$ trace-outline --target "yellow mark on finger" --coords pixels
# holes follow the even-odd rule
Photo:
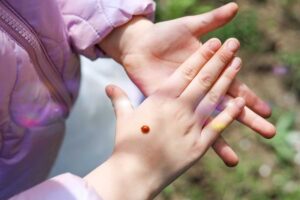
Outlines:
[[[214,131],[219,132],[223,131],[226,127],[227,126],[223,123],[217,123],[217,122],[213,124],[212,123],[212,127]]]

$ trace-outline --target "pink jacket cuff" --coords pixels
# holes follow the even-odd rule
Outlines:
[[[155,3],[151,0],[78,0],[58,0],[64,20],[67,28],[68,34],[74,49],[79,53],[88,57],[91,59],[95,59],[100,56],[104,56],[100,48],[96,45],[104,38],[115,28],[127,23],[134,15],[143,15],[153,20],[153,15],[155,8]]]
[[[94,189],[89,186],[83,179],[68,173],[53,178],[38,185],[20,194],[9,199],[12,200],[36,200],[40,199],[47,200],[102,200],[94,190]]]

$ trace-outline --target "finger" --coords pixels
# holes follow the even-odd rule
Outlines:
[[[106,93],[108,97],[109,97],[111,101],[117,118],[122,117],[132,112],[133,110],[133,108],[128,97],[124,91],[120,88],[116,86],[110,85],[106,87]]]
[[[182,64],[167,80],[159,90],[157,90],[157,94],[166,95],[170,97],[178,97],[184,90],[188,85],[194,78],[205,64],[215,53],[220,47],[221,46],[221,42],[217,39],[211,39],[199,48],[199,50],[197,51]]]
[[[218,28],[223,26],[231,21],[234,17],[238,11],[238,5],[235,3],[230,3],[221,7],[206,13],[200,15],[184,17],[179,19],[195,36],[199,37]]]
[[[213,145],[213,148],[216,153],[223,161],[228,167],[233,167],[237,166],[239,162],[239,158],[232,148],[231,148],[221,135],[220,138],[219,136]]]
[[[245,105],[245,101],[244,99],[239,97],[240,98],[235,99],[232,103],[228,104],[225,110],[223,111],[204,127],[201,134],[199,138],[199,142],[204,151],[208,151],[206,150],[215,143],[217,138],[218,138],[225,128],[227,128],[234,120],[239,114],[242,110]]]
[[[232,60],[235,54],[240,46],[239,41],[233,38],[228,40],[227,40],[223,46],[219,50],[205,65],[195,78],[182,94],[181,97],[185,99],[194,107],[196,107],[201,99],[204,97],[207,92],[213,85],[224,70],[224,69]],[[235,62],[240,62],[241,60],[236,58]]]
[[[239,121],[250,128],[255,131],[261,135],[266,138],[270,138],[274,137],[276,133],[276,129],[273,124],[272,124],[265,119],[260,116],[247,107],[245,107],[238,117],[238,121]],[[223,110],[229,102],[234,98],[226,95],[225,97],[222,101],[219,107],[220,110]]]
[[[263,117],[270,117],[272,112],[270,106],[262,100],[252,91],[243,83],[238,80],[234,80],[228,92],[231,96],[236,97],[242,97],[245,99],[247,107],[251,109],[255,112]]]
[[[196,109],[196,113],[199,117],[199,121],[204,123],[207,119],[216,109],[218,105],[224,97],[230,86],[230,85],[236,76],[241,67],[241,59],[239,58],[235,58],[229,66],[223,73],[212,88],[201,101]]]
[[[239,158],[235,152],[228,144],[222,136],[220,135],[216,140],[212,147],[216,153],[223,161],[228,167],[233,167],[237,166],[239,162]],[[210,124],[208,123],[211,122],[213,118],[211,116],[206,122],[206,124]]]

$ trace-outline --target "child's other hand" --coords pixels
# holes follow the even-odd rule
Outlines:
[[[232,56],[239,47],[239,43],[234,39],[229,39],[220,49],[221,43],[216,39],[212,39],[205,44],[185,62],[181,65],[173,75],[164,83],[162,87],[144,101],[138,108],[134,109],[131,105],[125,93],[119,88],[115,86],[109,86],[106,90],[108,95],[111,99],[114,107],[117,118],[117,125],[116,146],[113,155],[111,159],[121,167],[119,170],[123,170],[135,177],[134,180],[143,184],[142,186],[149,189],[152,197],[156,195],[165,185],[171,182],[205,154],[209,147],[214,143],[221,133],[241,112],[245,104],[244,99],[238,98],[232,101],[227,106],[220,114],[210,121],[209,119],[226,93],[241,67],[241,59],[235,58],[227,67],[224,61],[224,56]],[[150,130],[148,134],[142,134],[141,127],[145,125],[149,126]],[[137,187],[135,184],[130,187]]]

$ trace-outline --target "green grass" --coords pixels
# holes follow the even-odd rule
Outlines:
[[[286,78],[286,82],[288,87],[297,94],[298,97],[300,98],[300,56],[300,52],[291,52],[287,53],[282,53],[278,56],[282,63],[288,68],[290,72]]]
[[[261,33],[257,27],[257,16],[255,11],[250,10],[240,12],[236,18],[230,23],[223,28],[219,29],[216,31],[207,35],[204,40],[212,37],[216,37],[224,41],[231,37],[235,37],[240,40],[242,45],[243,49],[257,52],[262,49],[260,42],[263,38]],[[188,15],[194,15],[203,13],[211,10],[216,7],[216,4],[220,4],[220,2],[223,4],[230,1],[216,1],[217,3],[212,2],[208,4],[200,4],[198,0],[167,0],[165,1],[158,1],[158,9],[156,17],[157,21],[161,21],[173,19]]]
[[[224,41],[229,38],[232,37],[238,38],[241,43],[242,47],[242,49],[253,52],[258,52],[262,50],[261,42],[263,38],[261,31],[258,29],[257,24],[257,16],[255,12],[256,11],[248,10],[239,13],[234,20],[223,28],[219,29],[216,31],[212,33],[208,34],[207,38],[216,37]]]

